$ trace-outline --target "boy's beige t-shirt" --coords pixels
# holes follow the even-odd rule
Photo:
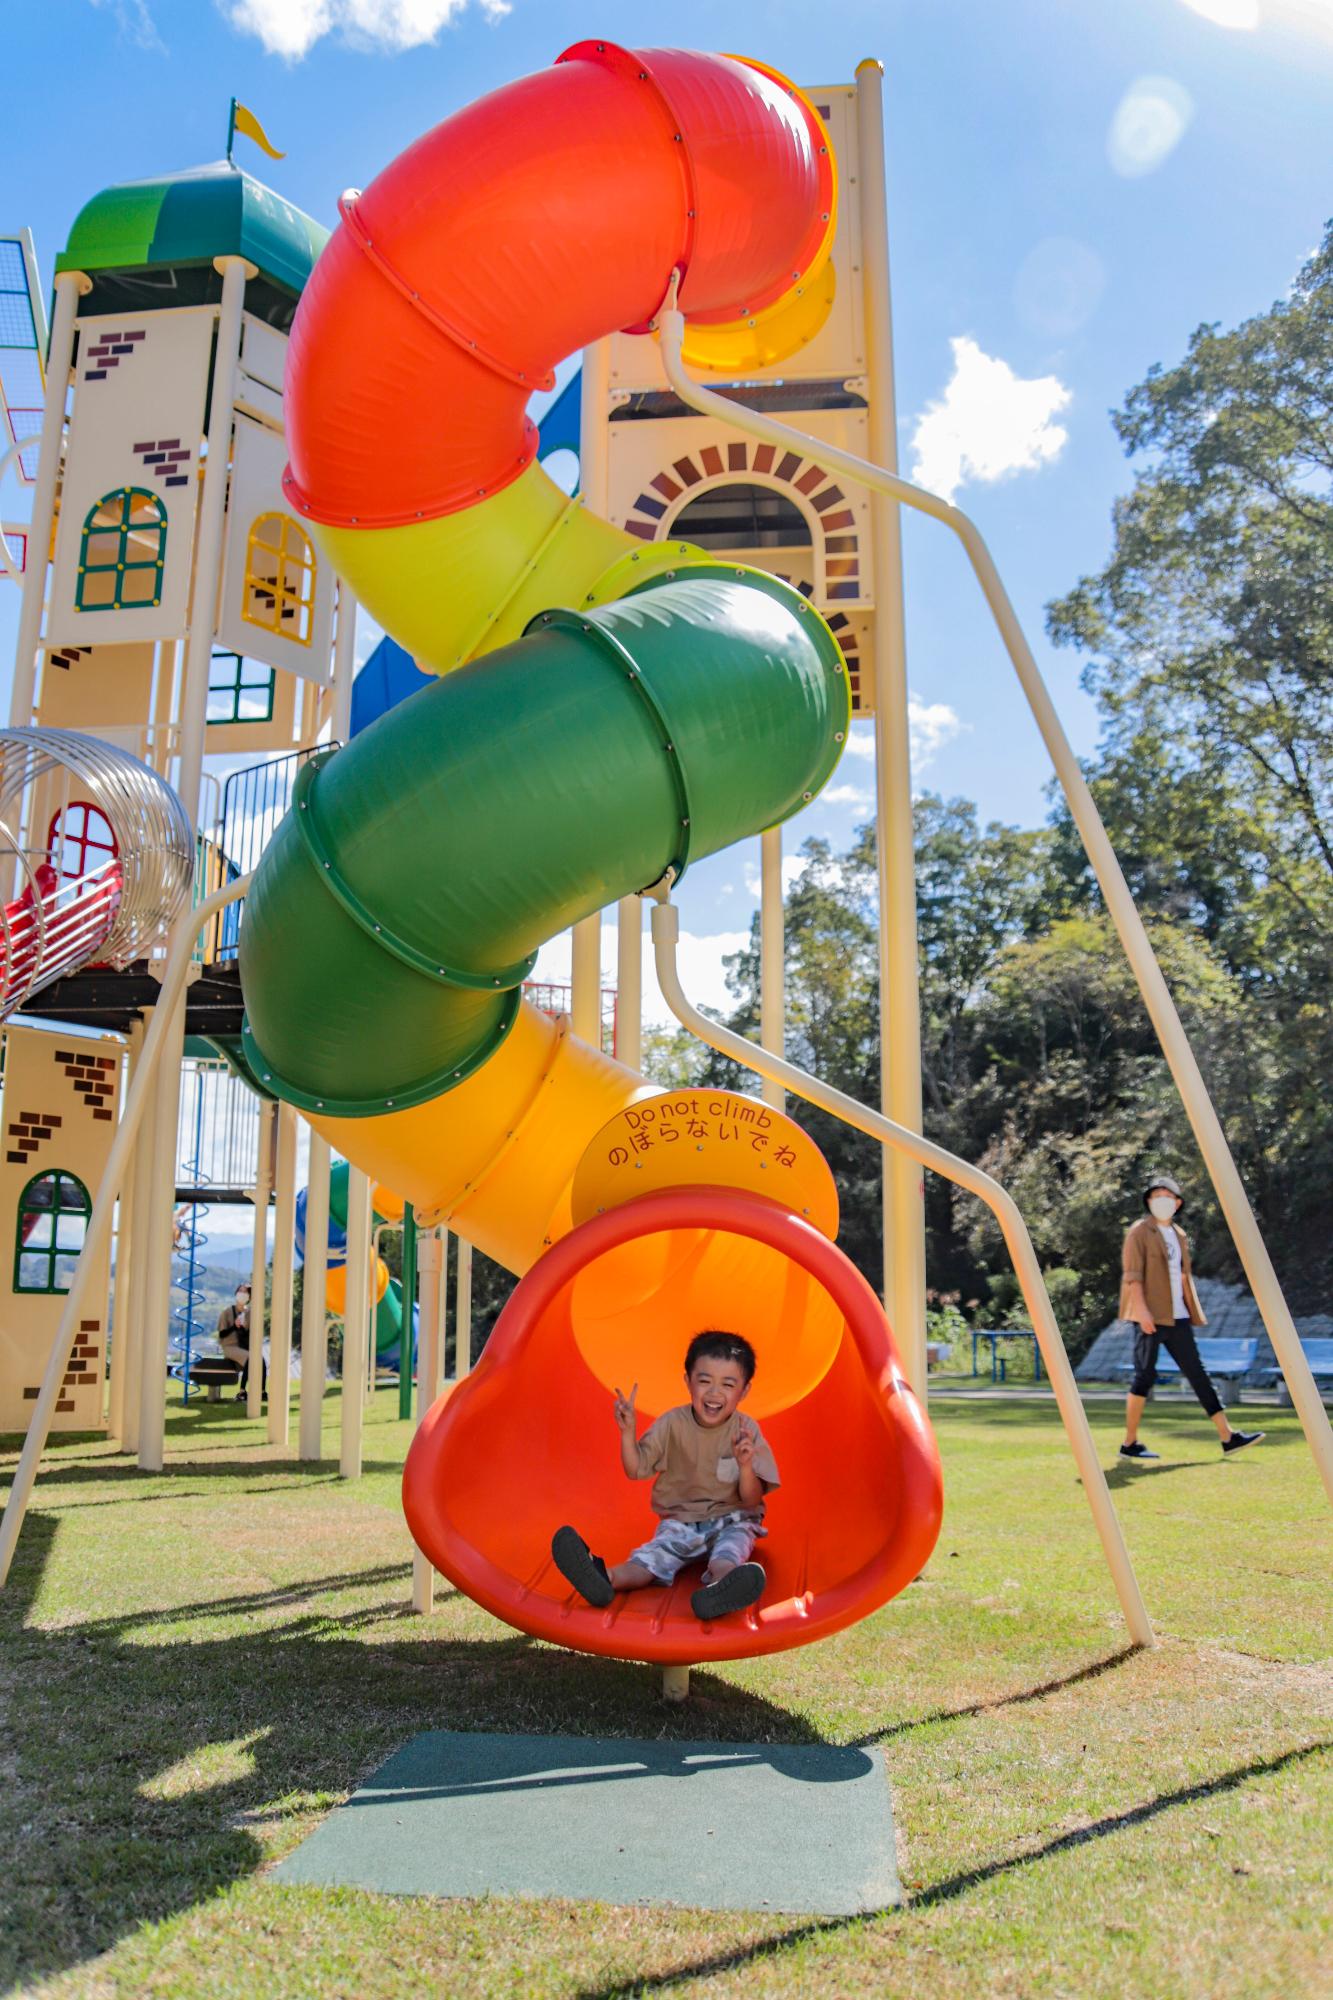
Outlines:
[[[690,1522],[712,1520],[742,1509],[739,1488],[739,1467],[732,1450],[741,1413],[737,1412],[724,1424],[709,1428],[698,1423],[689,1404],[668,1410],[658,1417],[638,1441],[639,1478],[655,1477],[650,1504],[660,1517]],[[780,1480],[774,1456],[754,1421],[749,1419],[756,1436],[753,1469],[766,1490],[779,1486]],[[758,1516],[763,1514],[763,1506],[746,1510]]]

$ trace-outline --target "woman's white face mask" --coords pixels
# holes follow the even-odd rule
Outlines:
[[[1178,1206],[1176,1198],[1168,1193],[1152,1196],[1148,1203],[1151,1214],[1160,1222],[1168,1222],[1173,1218]]]

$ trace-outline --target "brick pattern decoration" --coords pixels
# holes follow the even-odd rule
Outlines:
[[[114,1122],[114,1111],[110,1108],[116,1096],[119,1064],[116,1057],[78,1056],[67,1050],[56,1049],[53,1060],[72,1081],[75,1092],[87,1100],[94,1119],[100,1122]]]
[[[36,1154],[42,1142],[49,1139],[62,1124],[61,1116],[50,1112],[36,1113],[24,1111],[17,1120],[10,1121],[6,1128],[6,1159],[9,1164],[26,1165]]]
[[[101,1319],[81,1319],[71,1354],[70,1362],[62,1381],[62,1387],[70,1389],[81,1386],[97,1384],[101,1378],[102,1360],[101,1338],[103,1331]],[[57,1398],[56,1413],[71,1413],[76,1407],[72,1397]],[[39,1394],[40,1384],[24,1386],[22,1393],[24,1401],[35,1401]]]
[[[190,482],[189,466],[193,455],[191,448],[183,445],[181,439],[177,438],[135,443],[132,448],[135,456],[139,458],[148,476],[168,487],[188,486]]]
[[[83,381],[88,382],[103,380],[118,367],[123,356],[134,354],[136,345],[146,340],[146,330],[140,329],[121,333],[109,331],[101,335],[95,343],[89,345],[83,357]]]
[[[723,478],[743,478],[748,472],[791,486],[805,498],[818,517],[824,557],[826,617],[844,653],[851,686],[853,714],[861,712],[859,644],[849,618],[835,608],[838,603],[860,597],[860,552],[855,515],[843,491],[817,463],[772,445],[730,440],[725,446],[709,446],[675,460],[655,476],[634,501],[624,525],[627,531],[645,542],[663,538],[663,522],[677,500],[692,489]],[[804,595],[814,595],[809,585],[800,584]]]
[[[92,647],[83,647],[67,646],[51,650],[47,655],[48,663],[68,672],[79,660],[91,657]]]

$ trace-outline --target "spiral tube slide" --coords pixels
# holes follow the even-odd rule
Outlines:
[[[848,731],[850,696],[838,647],[820,616],[781,581],[669,543],[645,548],[564,498],[537,465],[525,400],[564,354],[618,328],[644,332],[673,275],[703,360],[803,341],[826,285],[836,186],[826,135],[814,109],[772,71],[734,59],[581,43],[548,72],[502,89],[429,133],[357,196],[313,274],[293,327],[287,382],[290,499],[374,615],[441,679],[308,770],[253,882],[241,936],[247,1059],[262,1084],[300,1106],[340,1153],[413,1203],[424,1227],[442,1221],[523,1278],[474,1374],[423,1424],[405,1470],[405,1506],[421,1547],[440,1568],[514,1625],[593,1650],[676,1662],[798,1645],[875,1608],[921,1567],[939,1527],[940,1472],[929,1430],[903,1382],[880,1305],[830,1239],[835,1221],[783,1206],[780,1159],[809,1141],[744,1100],[678,1107],[673,1152],[652,1085],[523,1003],[518,989],[541,941],[581,918],[799,810],[831,775]],[[580,1617],[547,1562],[553,1508],[587,1508],[598,1541],[629,1531],[614,1451],[586,1449],[614,1371],[639,1372],[657,1409],[676,1399],[680,1353],[702,1323],[746,1330],[760,1352],[754,1409],[772,1413],[789,1466],[768,1607],[707,1637],[668,1593],[648,1592],[631,1616]],[[589,1206],[578,1190],[627,1161],[627,1183]],[[631,1150],[659,1143],[655,1173],[635,1183]]]
[[[328,1310],[342,1317],[346,1302],[346,1235],[348,1168],[346,1161],[334,1162],[330,1174],[328,1242],[325,1301]],[[377,1361],[386,1366],[395,1366],[399,1357],[403,1320],[403,1294],[400,1282],[391,1276],[383,1257],[376,1257],[370,1281],[374,1301],[373,1336]],[[372,1192],[372,1217],[378,1223],[402,1221],[403,1205],[390,1191],[376,1187]],[[309,1189],[303,1188],[297,1192],[295,1211],[295,1244],[297,1256],[304,1262],[306,1221]],[[416,1332],[416,1306],[412,1326]]]

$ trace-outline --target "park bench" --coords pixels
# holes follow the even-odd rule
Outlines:
[[[196,1352],[191,1355],[189,1374],[191,1388],[207,1388],[209,1401],[219,1401],[223,1388],[239,1383],[240,1369],[237,1363],[221,1353]],[[184,1379],[184,1352],[177,1349],[169,1356],[167,1370],[168,1377],[180,1381]]]
[[[1308,1337],[1301,1340],[1301,1346],[1316,1382],[1323,1391],[1333,1382],[1333,1337]],[[1255,1381],[1267,1385],[1277,1384],[1279,1402],[1290,1403],[1290,1394],[1278,1363],[1274,1357],[1255,1372]]]
[[[1043,1380],[1039,1347],[1035,1334],[1025,1329],[990,1330],[977,1328],[972,1331],[972,1373],[975,1378],[979,1372],[977,1354],[979,1341],[988,1341],[991,1347],[991,1370],[993,1383],[1006,1380],[1006,1359],[999,1355],[998,1343],[1009,1340],[1030,1340],[1033,1346],[1034,1382]]]

